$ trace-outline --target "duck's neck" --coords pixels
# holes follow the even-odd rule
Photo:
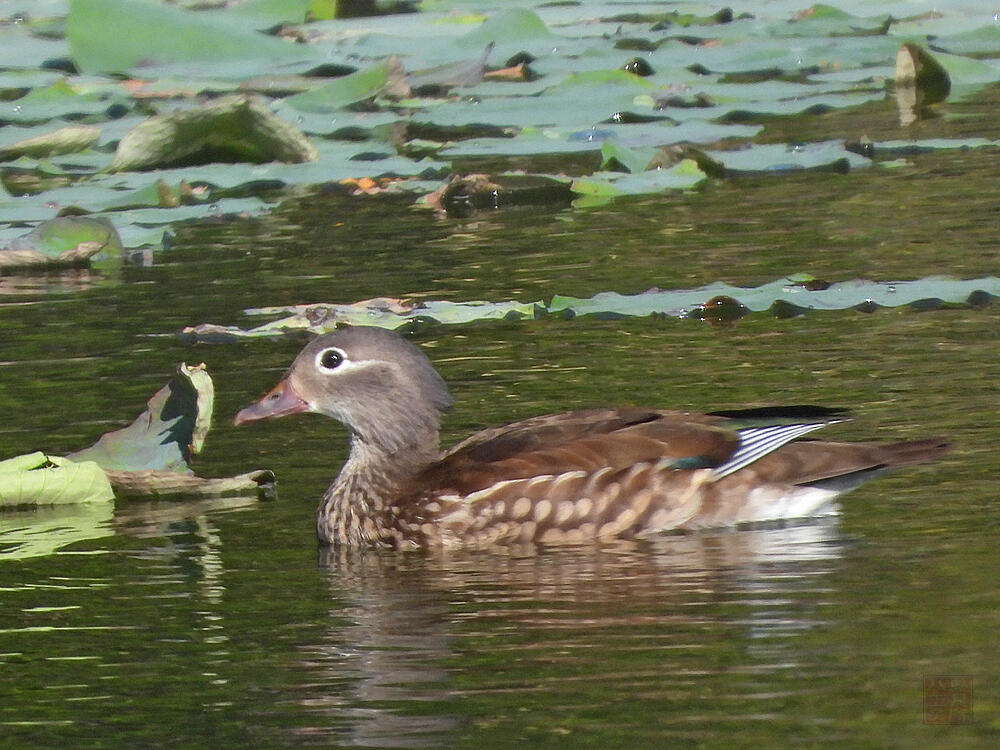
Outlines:
[[[398,513],[402,492],[411,479],[438,456],[438,437],[436,429],[433,434],[391,452],[381,445],[363,439],[352,432],[349,457],[325,495],[317,514],[317,530],[320,540],[325,543],[365,546],[397,546],[401,540]]]

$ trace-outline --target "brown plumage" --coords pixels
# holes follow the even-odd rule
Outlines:
[[[928,461],[943,454],[948,446],[937,439],[888,444],[824,442],[798,438],[838,420],[805,411],[810,418],[788,423],[793,410],[758,410],[734,415],[756,417],[755,423],[723,416],[637,408],[601,409],[541,416],[476,433],[441,455],[438,450],[440,416],[453,404],[447,387],[420,349],[394,333],[375,328],[350,327],[316,338],[301,351],[280,383],[259,401],[236,414],[235,424],[307,411],[333,416],[350,428],[351,450],[347,461],[320,504],[316,526],[321,542],[396,547],[513,544],[555,544],[820,515],[829,512],[833,498],[883,470]]]

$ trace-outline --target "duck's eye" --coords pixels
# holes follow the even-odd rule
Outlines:
[[[346,358],[344,354],[341,350],[334,348],[322,351],[317,358],[317,362],[322,369],[329,370],[333,370],[342,364]]]

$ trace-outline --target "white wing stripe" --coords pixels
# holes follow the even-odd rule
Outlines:
[[[835,423],[841,420],[831,420],[818,423],[782,425],[739,429],[740,445],[730,460],[714,469],[714,480],[719,480],[749,465],[786,444],[810,432]]]

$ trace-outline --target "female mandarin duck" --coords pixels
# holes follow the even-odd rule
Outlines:
[[[838,420],[828,418],[790,424],[779,421],[748,427],[730,416],[781,414],[777,409],[705,415],[639,408],[599,409],[541,416],[478,432],[442,454],[438,450],[440,418],[453,402],[446,385],[420,349],[393,332],[369,327],[344,327],[314,340],[301,351],[280,383],[264,397],[236,414],[236,424],[302,412],[319,412],[343,422],[350,430],[350,456],[320,504],[316,526],[322,543],[394,547],[480,546],[527,543],[556,544],[812,516],[828,512],[833,498],[883,470],[930,460],[947,451],[947,445],[936,439],[888,444],[826,442],[796,439]]]

